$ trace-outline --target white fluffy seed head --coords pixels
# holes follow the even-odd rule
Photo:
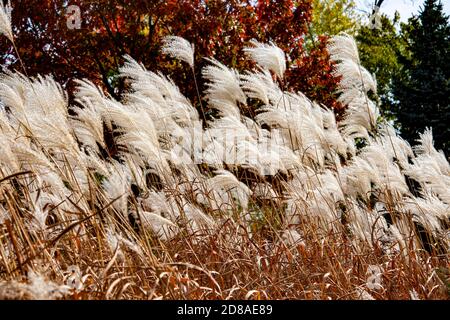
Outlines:
[[[328,44],[327,48],[330,54],[332,60],[336,61],[345,60],[350,60],[358,64],[359,64],[359,56],[357,46],[355,41],[353,37],[345,33],[340,34],[335,36],[331,38]]]
[[[5,5],[2,0],[0,2],[0,33],[4,35],[12,42],[14,41],[13,36],[11,24],[11,15],[12,9],[11,5],[10,0],[7,1],[9,2]]]
[[[227,67],[215,59],[207,58],[206,60],[211,63],[202,69],[202,76],[208,81],[207,85],[206,96],[207,100],[212,101],[214,105],[219,101],[227,101],[231,104],[235,104],[238,102],[245,105],[246,103],[246,96],[241,87],[240,86],[240,75],[236,70]]]
[[[188,63],[192,69],[194,66],[194,46],[185,39],[181,37],[175,36],[167,36],[163,38],[163,43],[162,52],[174,58]]]
[[[251,43],[254,47],[245,47],[244,50],[257,64],[264,68],[272,71],[281,79],[283,79],[286,68],[286,61],[284,52],[278,47],[274,43],[266,44],[261,43],[255,40],[252,40]]]

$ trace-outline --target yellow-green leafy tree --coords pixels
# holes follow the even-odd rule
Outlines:
[[[313,0],[313,14],[311,28],[310,27],[311,34],[318,35],[326,35],[330,36],[338,34],[340,32],[345,32],[354,35],[358,28],[360,19],[360,15],[357,10],[355,0]]]

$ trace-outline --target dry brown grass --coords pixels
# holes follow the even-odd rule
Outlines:
[[[105,242],[105,221],[116,215],[108,202],[96,210],[73,212],[76,217],[73,221],[57,221],[47,220],[49,230],[56,230],[47,240],[29,230],[25,200],[27,196],[26,182],[33,178],[27,172],[22,175],[2,179],[0,197],[9,209],[11,218],[5,220],[0,229],[0,294],[1,298],[37,298],[36,293],[25,286],[19,284],[30,284],[29,273],[31,269],[42,276],[45,281],[52,281],[58,285],[70,284],[70,275],[66,271],[69,266],[74,265],[80,267],[82,287],[77,290],[71,289],[62,296],[66,299],[361,299],[369,294],[376,299],[410,299],[413,289],[420,299],[449,299],[449,264],[447,256],[433,256],[422,250],[413,249],[411,237],[411,248],[405,248],[403,252],[386,253],[382,248],[365,246],[356,246],[345,230],[320,235],[314,221],[304,221],[301,225],[291,226],[306,235],[301,243],[290,245],[280,239],[269,214],[275,210],[275,206],[269,212],[265,222],[255,222],[250,236],[247,224],[229,219],[223,220],[215,231],[210,230],[189,235],[185,230],[169,241],[163,242],[149,232],[132,230],[129,224],[112,219],[118,229],[133,235],[142,252],[138,254],[122,245],[114,251]],[[371,290],[367,288],[368,265],[382,266],[382,288]],[[57,297],[42,287],[44,297]],[[17,179],[22,187],[13,186],[12,179]],[[80,203],[90,199],[77,199]]]

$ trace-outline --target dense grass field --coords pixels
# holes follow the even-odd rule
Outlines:
[[[31,78],[18,73],[4,73],[0,80],[0,299],[403,299],[448,299],[450,291],[450,270],[448,250],[450,242],[450,165],[444,154],[433,147],[432,130],[425,131],[416,145],[411,146],[398,135],[394,128],[380,117],[376,104],[369,99],[369,92],[377,92],[374,78],[360,65],[356,43],[346,34],[334,37],[329,44],[329,51],[337,65],[335,73],[342,76],[339,101],[347,107],[343,120],[337,122],[333,111],[308,99],[300,92],[283,91],[283,77],[286,67],[285,54],[273,44],[253,43],[244,51],[259,67],[241,74],[211,58],[202,73],[209,85],[201,95],[202,104],[194,107],[169,78],[146,69],[128,56],[120,75],[128,79],[129,91],[122,101],[116,101],[87,80],[79,80],[75,103],[69,105],[66,92],[50,77]],[[184,38],[168,37],[163,52],[180,61],[180,68],[194,68],[192,47]]]

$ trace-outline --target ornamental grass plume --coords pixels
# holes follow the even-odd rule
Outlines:
[[[4,4],[3,0],[1,0],[0,3],[0,33],[4,35],[12,42],[14,42],[14,40],[11,23],[11,15],[12,9],[10,0],[5,4]]]
[[[278,47],[273,43],[267,44],[261,43],[253,39],[250,43],[251,43],[252,47],[248,47],[244,48],[244,52],[246,52],[257,64],[266,69],[272,71],[276,74],[279,79],[283,79],[286,68],[286,62],[285,53]]]
[[[188,63],[191,68],[194,68],[194,46],[185,39],[181,37],[175,36],[167,36],[163,38],[163,43],[162,52],[174,58]]]

